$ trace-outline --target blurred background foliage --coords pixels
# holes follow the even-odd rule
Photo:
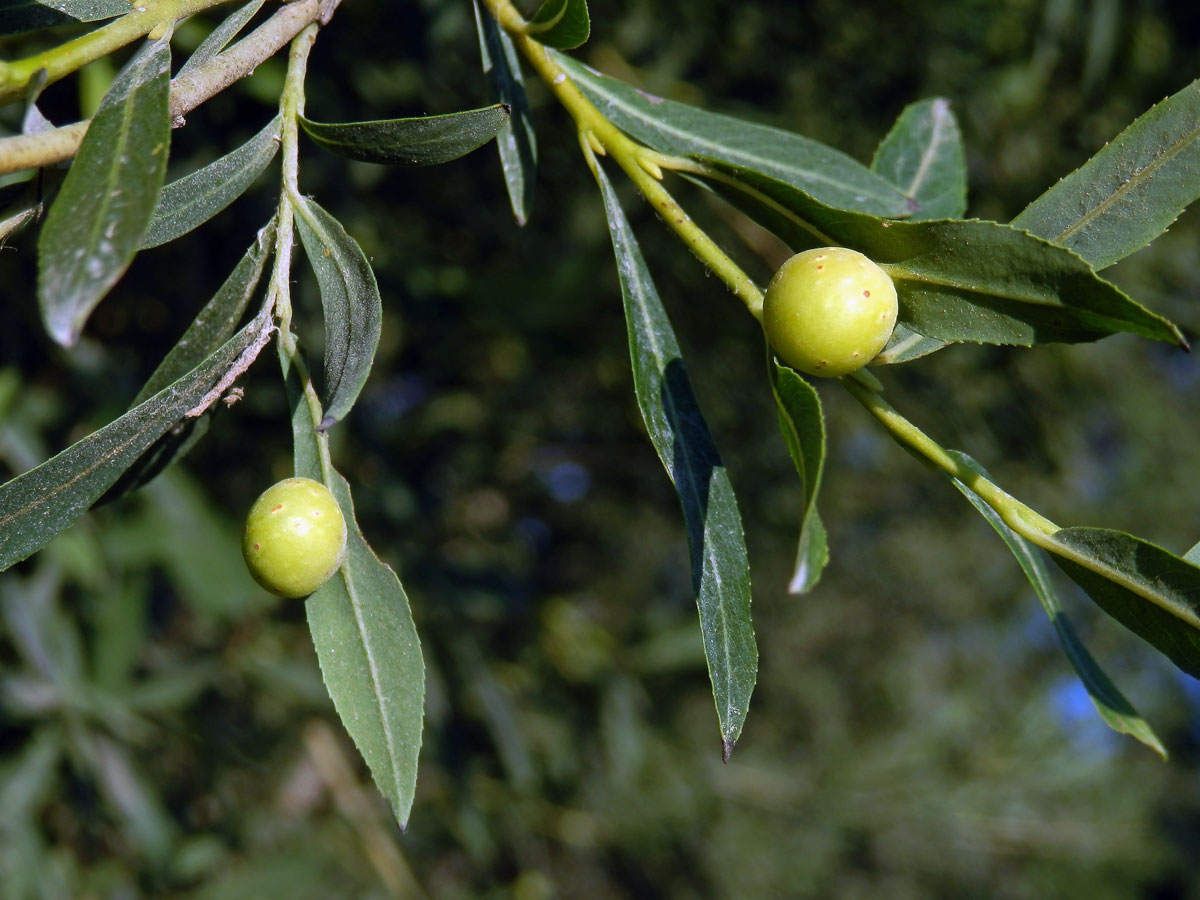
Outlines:
[[[346,163],[306,149],[301,184],[343,220],[373,260],[386,303],[377,366],[353,417],[333,432],[335,462],[353,483],[364,533],[409,590],[430,670],[426,730],[416,805],[408,833],[400,836],[325,698],[300,604],[273,601],[245,576],[236,541],[242,515],[262,487],[290,472],[290,435],[271,353],[249,373],[244,401],[224,412],[185,462],[133,497],[96,511],[36,557],[0,576],[0,898],[520,898],[997,897],[1200,897],[1200,690],[1064,584],[1084,640],[1168,743],[1170,763],[1105,728],[1074,680],[1035,597],[1002,544],[952,487],[899,452],[835,386],[822,386],[831,435],[823,504],[834,560],[814,594],[786,595],[799,513],[795,477],[778,435],[756,326],[636,200],[628,207],[739,493],[754,570],[761,673],[746,732],[724,766],[696,624],[678,504],[636,417],[618,292],[602,210],[565,116],[531,85],[540,141],[539,195],[528,227],[514,227],[493,148],[425,172]],[[866,160],[906,103],[938,94],[951,99],[967,139],[973,216],[1006,220],[1149,106],[1200,74],[1200,7],[1163,0],[923,0],[919,2],[619,0],[593,4],[593,35],[581,58],[652,92],[797,130]],[[960,347],[881,373],[893,403],[945,443],[975,455],[1005,487],[1060,523],[1122,527],[1181,553],[1200,537],[1200,370],[1192,356],[1122,335],[1091,346],[1021,350]],[[0,253],[6,327],[0,331],[0,465],[8,478],[118,415],[271,213],[274,188],[262,186],[195,235],[140,256],[70,355],[51,346],[36,323],[34,233]],[[469,2],[423,0],[386,5],[346,1],[318,40],[309,69],[309,116],[327,121],[445,112],[486,103]],[[172,178],[234,147],[267,121],[283,75],[280,59],[195,112],[174,136]],[[1198,214],[1190,212],[1164,237],[1110,274],[1196,337]],[[763,282],[785,250],[708,197],[673,183],[690,208]],[[113,68],[106,62],[48,91],[43,110],[60,123],[93,106]],[[180,27],[176,47],[195,45],[217,19],[206,17]],[[312,278],[297,268],[301,305],[317,303]],[[3,48],[16,57],[48,39],[33,34]]]

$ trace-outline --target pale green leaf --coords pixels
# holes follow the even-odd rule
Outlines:
[[[407,597],[395,573],[374,554],[357,525],[349,485],[332,467],[322,466],[320,443],[327,439],[316,431],[309,406],[304,400],[296,371],[285,356],[282,361],[292,407],[295,474],[324,482],[336,495],[348,523],[348,550],[341,570],[306,600],[308,622],[327,689],[342,722],[366,762],[377,787],[389,801],[402,829],[406,826],[414,797],[424,709],[424,665],[419,641]]]
[[[1013,220],[1012,224],[1072,249],[1099,270],[1147,245],[1167,229],[1180,213],[1200,196],[1200,79],[1145,112],[1080,168],[1046,191]]]
[[[680,497],[687,529],[702,636],[726,758],[740,735],[756,679],[757,651],[750,613],[751,598],[749,566],[741,521],[731,483],[695,399],[674,333],[635,238],[608,179],[597,166],[596,173],[603,195],[623,296],[637,402],[651,440]]]
[[[913,202],[915,209],[910,218],[914,220],[963,217],[966,207],[967,172],[962,136],[948,100],[937,98],[914,103],[905,108],[891,130],[878,147],[871,166],[872,171],[888,180]]]

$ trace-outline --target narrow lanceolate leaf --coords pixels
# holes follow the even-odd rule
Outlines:
[[[545,0],[529,22],[529,33],[544,45],[564,50],[576,48],[587,41],[590,31],[590,22],[586,0]]]
[[[1200,566],[1200,543],[1197,543],[1186,552],[1183,558],[1188,562],[1194,565]]]
[[[825,426],[820,401],[816,389],[791,369],[772,360],[772,387],[784,440],[802,483],[803,518],[795,567],[788,591],[795,594],[805,593],[814,587],[829,559],[829,553],[825,530],[818,511],[817,502],[825,455]]]
[[[207,36],[180,68],[176,75],[176,79],[187,77],[198,68],[214,59],[246,25],[264,4],[264,0],[252,0],[231,14]]]
[[[1200,79],[1148,110],[1079,169],[1057,183],[1027,207],[1011,224],[1071,248],[1096,268],[1104,268],[1145,246],[1164,231],[1200,194]]]
[[[444,163],[466,155],[491,140],[509,122],[509,108],[502,103],[493,106],[447,114],[421,117],[344,123],[320,123],[301,117],[300,124],[311,139],[325,150],[353,160],[372,163],[409,166],[420,166]]]
[[[273,219],[259,234],[255,241],[214,296],[205,306],[140,390],[130,407],[136,407],[201,363],[232,336],[240,322],[260,280],[275,233],[275,223]],[[145,485],[189,451],[207,429],[209,415],[202,415],[182,422],[162,436],[134,462],[96,504],[109,502]]]
[[[1134,737],[1166,759],[1167,752],[1160,738],[1113,683],[1080,640],[1062,605],[1050,576],[1045,553],[1010,529],[993,509],[959,480],[951,479],[955,485],[1005,541],[1033,587],[1053,625],[1060,645],[1103,720],[1116,731]],[[987,472],[972,458],[956,451],[949,451],[959,462],[989,478]]]
[[[156,204],[165,173],[170,137],[170,121],[168,107],[170,58],[169,37],[164,37],[136,54],[118,74],[95,115],[56,200],[50,208],[39,239],[39,299],[44,323],[51,337],[67,347],[75,343],[89,315],[108,290],[118,281],[140,246]]]
[[[206,166],[163,187],[142,243],[144,249],[155,247],[173,240],[198,227],[223,210],[245,192],[271,161],[278,150],[281,121],[278,116],[257,134],[240,147]]]
[[[241,320],[260,280],[275,237],[276,224],[274,218],[258,234],[255,240],[219,289],[203,308],[147,381],[131,405],[136,406],[192,369],[213,352],[233,334]]]
[[[316,277],[322,301],[325,325],[323,404],[326,416],[321,428],[330,427],[348,414],[369,374],[380,337],[382,314],[381,298],[370,264],[358,244],[335,218],[314,201],[305,198],[297,207],[297,228]]]
[[[82,515],[139,457],[163,435],[195,413],[224,375],[250,360],[270,335],[270,321],[264,317],[250,323],[198,366],[126,414],[37,467],[0,486],[0,571],[34,553]]]
[[[323,678],[340,719],[366,761],[377,787],[388,799],[402,829],[406,826],[414,797],[424,709],[424,668],[420,645],[406,595],[395,573],[377,558],[358,529],[348,483],[335,471],[321,467],[320,442],[326,439],[315,431],[311,410],[303,399],[295,371],[285,358],[284,369],[293,410],[296,474],[325,482],[337,498],[348,523],[348,551],[341,571],[306,600],[306,611]]]
[[[636,397],[651,440],[681,499],[688,534],[702,635],[726,759],[740,735],[756,679],[757,651],[750,613],[751,595],[748,561],[740,516],[731,484],[693,394],[677,341],[638,245],[609,181],[597,166],[596,175],[603,193],[624,301]]]
[[[967,185],[965,153],[961,133],[948,99],[937,98],[910,104],[902,113],[877,149],[870,169],[897,187],[916,207],[910,219],[960,218],[965,214]]]
[[[716,159],[707,161],[717,173],[704,179],[713,189],[793,246],[838,244],[860,250],[882,266],[894,280],[900,303],[899,322],[916,333],[944,342],[965,341],[999,344],[1031,345],[1035,343],[1091,341],[1120,331],[1187,346],[1176,325],[1136,303],[1072,251],[1008,225],[979,220],[894,222],[829,207],[800,190],[755,171],[728,165]]]
[[[497,24],[490,14],[481,8],[477,0],[473,0],[483,69],[496,99],[510,108],[510,119],[497,133],[497,143],[507,190],[517,225],[525,225],[531,212],[537,167],[536,138],[517,51],[511,39]]]
[[[553,60],[562,67],[603,114],[624,131],[656,150],[673,155],[706,157],[760,172],[803,191],[832,207],[896,218],[909,216],[913,203],[892,184],[843,152],[794,133],[653,96],[616,79],[604,76],[560,53],[549,51]]]
[[[1050,549],[1056,562],[1103,610],[1164,653],[1181,669],[1194,677],[1200,677],[1200,568],[1160,547],[1126,533],[1103,529],[1078,527],[1062,529],[1053,535]]]

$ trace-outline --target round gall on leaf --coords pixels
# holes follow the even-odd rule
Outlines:
[[[243,540],[243,554],[250,573],[261,586],[279,596],[294,598],[306,596],[314,591],[338,570],[345,556],[347,533],[346,522],[337,501],[324,485],[312,479],[296,477],[283,480],[268,488],[255,502],[248,513]]]
[[[809,375],[838,377],[866,365],[884,348],[894,328],[899,305],[891,277],[870,259],[854,250],[834,247],[806,251],[790,257],[772,278],[764,297],[763,326],[769,343],[782,362]]]

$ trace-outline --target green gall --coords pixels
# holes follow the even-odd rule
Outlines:
[[[259,584],[275,595],[292,598],[304,597],[316,590],[339,569],[345,556],[347,535],[346,522],[340,507],[331,492],[322,483],[307,478],[295,477],[280,481],[263,492],[254,503],[247,516],[243,540],[243,554],[250,573]]]
[[[768,341],[781,362],[813,376],[838,377],[866,365],[884,348],[894,328],[898,310],[897,294],[890,276],[864,254],[845,248],[831,247],[806,251],[793,256],[780,267],[768,286],[763,304],[763,326]]]

